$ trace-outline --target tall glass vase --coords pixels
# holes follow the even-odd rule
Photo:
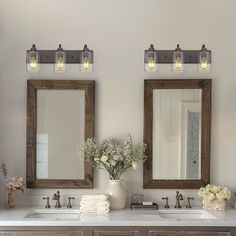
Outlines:
[[[109,195],[110,203],[110,209],[122,209],[126,207],[127,199],[127,191],[125,187],[123,185],[121,181],[122,180],[108,180],[108,185],[106,189],[105,193]]]
[[[15,206],[15,191],[10,190],[7,188],[5,188],[5,191],[4,195],[5,193],[4,202],[4,206],[6,209],[10,208],[14,208]]]

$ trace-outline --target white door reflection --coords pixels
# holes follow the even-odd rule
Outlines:
[[[200,158],[201,149],[200,145],[201,131],[201,89],[154,89],[153,92],[153,179],[200,179],[201,175],[200,171],[201,167]]]

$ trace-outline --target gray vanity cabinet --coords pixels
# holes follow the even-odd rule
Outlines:
[[[221,230],[209,228],[201,230],[201,226],[199,229],[179,229],[175,228],[171,229],[168,227],[163,227],[159,229],[154,227],[151,228],[147,227],[88,227],[76,228],[66,230],[66,228],[60,230],[58,229],[43,230],[38,228],[27,230],[15,229],[14,231],[8,230],[10,231],[0,231],[0,236],[236,236],[236,229],[230,229],[227,233],[227,228]]]
[[[107,230],[105,231],[95,231],[93,232],[93,236],[139,236],[139,231],[109,231],[111,230],[107,231]]]
[[[75,231],[52,231],[54,232],[46,231],[21,231],[19,232],[14,232],[10,235],[2,235],[5,236],[84,236],[83,231],[79,231],[73,232]]]
[[[230,236],[230,232],[216,232],[198,231],[149,231],[149,236]]]

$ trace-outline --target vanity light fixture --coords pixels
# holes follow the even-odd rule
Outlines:
[[[197,65],[199,65],[198,69],[199,67],[199,72],[202,73],[206,73],[210,71],[210,66],[211,60],[210,60],[211,58],[210,53],[205,46],[205,44],[203,44],[201,49],[199,53],[199,64]]]
[[[32,48],[29,50],[27,50],[26,59],[27,68],[27,72],[31,73],[35,73],[39,72],[39,64],[53,64],[54,66],[54,72],[58,73],[62,73],[66,71],[66,64],[79,64],[79,68],[81,72],[85,72],[88,73],[93,71],[94,57],[93,51],[88,48],[86,44],[84,45],[84,49],[82,50],[63,50],[60,43],[57,50],[37,50],[35,44],[33,44]]]
[[[27,72],[32,73],[38,73],[40,69],[39,62],[40,64],[40,57],[39,52],[36,48],[35,44],[33,44],[31,49],[27,51],[26,58]]]
[[[184,70],[184,54],[180,47],[179,48],[179,44],[177,44],[177,47],[173,53],[172,58],[173,56],[172,63],[172,71],[175,72],[183,72]]]
[[[85,44],[83,49],[80,54],[80,71],[84,73],[88,73],[93,71],[93,51],[88,48],[86,44]]]
[[[155,50],[153,44],[151,44],[149,49],[147,50],[145,50],[144,55],[144,71],[150,73],[155,73],[157,71],[158,55],[157,50]]]
[[[205,45],[203,44],[201,50],[181,50],[181,49],[178,43],[177,47],[174,51],[172,50],[155,50],[153,46],[153,44],[151,44],[149,49],[144,51],[144,71],[150,73],[150,72],[155,73],[157,70],[157,63],[159,68],[161,64],[171,64],[173,73],[174,72],[183,72],[184,70],[184,65],[187,64],[197,64],[199,72],[204,73],[205,71],[205,73],[210,71],[211,57],[211,51],[206,49]]]
[[[54,70],[56,73],[61,73],[65,72],[66,66],[66,54],[61,46],[61,44],[59,44],[59,46],[55,53],[55,57]]]

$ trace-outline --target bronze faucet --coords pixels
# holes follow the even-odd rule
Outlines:
[[[74,197],[68,197],[68,201],[67,208],[72,208],[71,200],[74,200],[76,198]]]
[[[49,199],[49,197],[43,197],[43,200],[46,200],[46,203],[45,208],[50,208]]]
[[[179,193],[179,191],[176,191],[176,201],[175,208],[181,208],[180,201],[181,200],[183,200],[183,198],[182,194]]]
[[[187,197],[187,203],[186,208],[192,208],[191,203],[190,205],[190,200],[194,200],[194,197]]]
[[[56,203],[55,208],[61,208],[60,201],[60,191],[57,191],[57,193],[54,193],[53,196],[52,200],[56,200]]]
[[[167,197],[162,197],[162,200],[166,200],[164,207],[165,208],[170,208],[168,201],[169,198]]]

